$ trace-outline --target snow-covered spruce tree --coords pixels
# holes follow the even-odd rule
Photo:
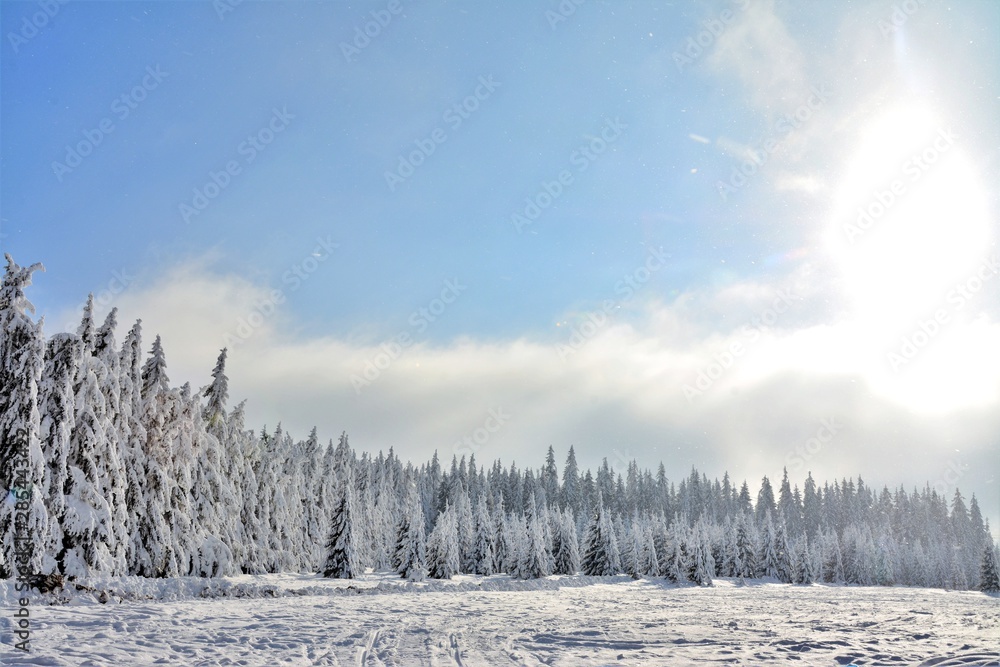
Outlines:
[[[764,517],[759,560],[762,576],[773,578],[787,583],[790,566],[783,530],[780,525],[776,526],[770,512],[766,512]]]
[[[774,536],[775,542],[775,552],[777,555],[777,563],[778,579],[783,583],[791,583],[793,579],[793,574],[792,555],[789,546],[783,516],[779,514],[779,520],[775,528]]]
[[[843,562],[845,579],[847,583],[869,586],[875,584],[875,549],[870,532],[866,526],[852,524],[844,531],[843,540]]]
[[[356,546],[355,508],[353,476],[349,466],[346,471],[339,502],[333,513],[329,535],[326,544],[327,555],[322,570],[323,576],[329,578],[342,578],[349,579],[356,578],[361,572],[357,557]]]
[[[951,554],[950,571],[948,577],[946,588],[954,590],[968,590],[968,581],[966,577],[963,559],[961,553],[958,549],[954,549]]]
[[[892,586],[896,581],[898,550],[896,543],[889,531],[887,526],[885,532],[878,539],[875,555],[875,569],[874,576],[876,584],[882,586]]]
[[[658,576],[663,577],[668,577],[671,556],[669,536],[665,516],[661,514],[657,516],[653,526],[653,535],[654,545],[657,556],[657,564]]]
[[[119,403],[121,434],[121,461],[126,479],[125,502],[128,530],[126,549],[126,571],[130,574],[138,574],[140,569],[137,557],[139,546],[140,525],[146,504],[145,490],[146,463],[143,448],[146,441],[146,433],[141,421],[142,412],[141,379],[142,354],[141,343],[141,322],[137,321],[126,336],[119,354],[119,384],[120,390]]]
[[[576,530],[576,523],[571,509],[567,508],[563,513],[556,513],[558,534],[556,541],[556,550],[554,556],[554,561],[553,574],[575,575],[580,569],[581,563],[578,540]]]
[[[475,573],[477,568],[476,553],[476,523],[472,510],[471,502],[466,486],[462,484],[456,494],[455,510],[460,551],[460,571],[467,573]]]
[[[165,392],[169,390],[169,378],[166,373],[166,363],[160,335],[156,335],[150,355],[142,368],[141,376],[142,382],[142,387],[141,391],[143,398],[151,396],[155,393]]]
[[[536,579],[549,575],[549,559],[543,526],[544,516],[538,516],[545,511],[537,511],[534,493],[527,498],[530,509],[527,513],[530,517],[525,519],[527,539],[526,547],[521,556],[522,560],[517,574],[518,578],[529,579]]]
[[[436,523],[427,543],[427,562],[429,577],[436,579],[449,579],[459,572],[460,563],[458,531],[454,508],[447,504],[445,510],[438,514]]]
[[[241,401],[230,413],[228,423],[231,468],[230,477],[239,480],[237,500],[241,505],[238,509],[241,540],[233,551],[242,573],[259,574],[265,572],[265,557],[262,552],[259,536],[260,531],[257,522],[257,506],[260,500],[257,472],[260,463],[261,445],[254,432],[245,428],[245,401]],[[325,519],[324,527],[330,525],[331,513]],[[325,539],[320,545],[321,550],[325,544]]]
[[[237,517],[243,498],[234,483],[240,478],[231,476],[233,464],[229,459],[232,454],[226,407],[228,396],[228,379],[225,373],[227,350],[223,348],[212,372],[212,382],[200,392],[208,400],[195,419],[199,421],[193,484],[195,521],[205,528],[206,535],[199,548],[200,574],[219,567],[223,573],[233,574],[240,571],[243,558],[242,550],[245,536],[244,529]],[[319,563],[313,562],[310,569],[314,572]]]
[[[236,516],[242,500],[233,483],[239,477],[231,477],[232,465],[228,460],[232,447],[226,442],[230,437],[226,408],[228,397],[228,380],[225,370],[227,352],[224,347],[212,372],[213,381],[202,392],[208,403],[195,415],[197,436],[193,484],[193,508],[196,525],[205,533],[198,547],[194,574],[205,576],[229,575],[239,571],[243,556],[236,553],[242,546],[244,536],[241,523]]]
[[[194,424],[194,459],[192,483],[192,507],[194,528],[200,534],[194,548],[191,574],[204,577],[233,575],[237,569],[231,546],[235,543],[234,522],[228,514],[239,505],[234,488],[225,477],[220,443],[215,434],[206,430],[202,418],[203,410],[191,409],[190,414]],[[215,413],[221,425],[225,419],[224,411]],[[192,408],[196,407],[197,399],[192,397]],[[213,431],[220,432],[222,428],[217,428]]]
[[[256,473],[259,497],[255,505],[256,515],[253,523],[257,528],[257,541],[261,560],[266,573],[279,571],[279,564],[288,557],[282,553],[284,525],[288,520],[284,498],[284,459],[286,455],[284,433],[280,423],[273,434],[262,433],[260,440],[260,451]],[[331,526],[336,520],[336,516],[344,499],[343,485],[341,484],[334,511],[331,517]],[[356,556],[357,545],[355,540],[352,544]],[[357,534],[352,534],[352,538],[356,538]],[[352,494],[352,504],[355,499]]]
[[[288,522],[283,532],[282,549],[287,552],[284,561],[279,564],[280,571],[307,571],[307,566],[312,566],[312,545],[308,543],[308,535],[306,530],[305,507],[302,499],[309,495],[305,478],[306,454],[305,441],[293,441],[290,434],[286,434],[285,456],[283,470],[283,500],[287,508]],[[372,565],[370,540],[372,524],[369,510],[373,505],[371,497],[372,491],[370,483],[366,483],[356,496],[356,505],[358,528],[366,527],[359,534],[359,565],[363,569]]]
[[[110,428],[104,395],[100,387],[107,370],[98,358],[85,351],[74,382],[74,392],[76,405],[75,420],[67,457],[68,477],[66,486],[67,510],[63,520],[64,541],[61,553],[57,557],[65,574],[72,577],[81,577],[96,573],[114,574],[117,568],[115,556],[118,546],[115,542],[117,532],[113,524],[115,516],[110,480],[113,476],[122,474],[116,450],[108,446],[113,437],[108,432]]]
[[[485,499],[481,499],[477,502],[475,514],[475,524],[474,573],[488,576],[496,573],[496,559],[495,552],[496,528]]]
[[[640,563],[637,574],[641,576],[657,577],[660,576],[659,563],[659,559],[653,534],[653,529],[650,522],[646,521],[641,529],[641,549],[639,553],[640,559]]]
[[[173,485],[170,435],[172,406],[177,397],[166,387],[165,364],[155,368],[147,362],[139,378],[140,406],[138,415],[145,438],[135,460],[141,464],[142,493],[136,497],[140,504],[135,510],[132,539],[132,553],[130,571],[141,576],[154,577],[176,576],[180,572],[173,540],[171,498]],[[139,347],[139,323],[133,328],[134,338],[130,337],[131,345]],[[153,373],[163,373],[158,378],[146,374],[147,369]],[[136,349],[132,352],[137,355],[142,353]]]
[[[736,543],[734,547],[736,557],[733,562],[734,571],[733,576],[743,581],[757,577],[757,548],[754,542],[754,527],[748,514],[742,511],[736,522]]]
[[[556,464],[554,450],[551,444],[547,451],[545,462],[541,475],[542,487],[545,494],[547,506],[552,510],[557,509],[561,504],[558,469]]]
[[[619,543],[621,548],[621,555],[623,571],[634,579],[640,578],[640,552],[641,548],[640,541],[641,528],[637,529],[637,517],[633,516],[631,524],[626,528],[624,524],[621,525],[621,530],[617,530],[619,526],[618,522],[615,523],[616,528],[616,535],[620,535]]]
[[[711,551],[711,544],[706,525],[701,520],[691,534],[691,540],[693,544],[692,555],[694,563],[693,574],[691,580],[701,586],[711,586],[713,582],[715,563]]]
[[[501,534],[502,554],[503,559],[500,571],[505,572],[512,577],[518,578],[520,565],[523,561],[522,555],[527,546],[527,537],[523,517],[519,514],[507,513],[502,520]]]
[[[991,538],[987,538],[984,542],[983,551],[981,559],[979,590],[989,593],[1000,593],[1000,565],[998,563],[997,549]]]
[[[617,574],[622,570],[620,555],[617,540],[611,520],[603,506],[602,495],[598,494],[597,507],[585,533],[583,554],[581,560],[581,569],[583,574],[590,576],[609,576]]]
[[[193,472],[196,442],[196,435],[193,417],[198,408],[196,401],[192,401],[190,383],[185,383],[179,390],[168,392],[167,396],[172,399],[167,440],[169,449],[170,474],[172,481],[169,499],[169,513],[173,550],[179,575],[184,576],[192,575],[197,550],[203,537],[203,533],[193,520],[192,499]]]
[[[415,482],[409,485],[407,498],[400,525],[395,559],[398,563],[396,570],[402,577],[411,581],[422,581],[427,575],[427,563],[425,523],[422,504]]]
[[[690,573],[692,569],[692,561],[686,547],[688,539],[688,530],[681,521],[675,520],[671,527],[670,553],[667,566],[666,577],[673,583],[685,583],[690,581]]]
[[[40,439],[46,460],[48,488],[44,490],[44,499],[49,516],[48,531],[44,538],[42,574],[58,573],[57,554],[61,551],[63,542],[62,522],[67,508],[66,496],[64,492],[68,476],[67,460],[75,417],[75,398],[73,390],[73,381],[82,358],[83,346],[79,338],[71,334],[57,334],[47,341],[42,378],[39,387]]]
[[[575,516],[580,516],[582,498],[580,490],[580,482],[578,466],[573,446],[570,446],[563,472],[561,494],[561,502],[564,509],[568,508],[572,510]]]
[[[826,531],[822,534],[822,579],[824,583],[844,583],[844,572],[843,561],[838,538],[836,532],[831,529]]]
[[[204,389],[203,393],[207,400],[203,413],[207,428],[211,431],[224,424],[226,413],[226,404],[228,400],[228,378],[225,372],[225,368],[227,356],[227,348],[223,348],[220,352],[215,366],[211,374],[213,381]]]
[[[126,497],[128,480],[123,458],[127,438],[129,434],[129,425],[124,419],[120,404],[121,396],[120,380],[121,376],[120,359],[114,334],[117,324],[117,308],[113,308],[108,314],[104,322],[95,332],[93,355],[104,369],[99,385],[104,398],[105,409],[106,461],[106,475],[102,484],[102,492],[108,501],[112,515],[111,522],[113,533],[111,541],[112,575],[124,575],[127,571],[127,554],[131,531]]]
[[[18,265],[6,254],[7,267],[0,288],[0,423],[0,487],[6,497],[0,504],[0,579],[21,573],[32,574],[42,572],[50,520],[45,502],[45,494],[49,487],[48,470],[39,437],[41,418],[38,409],[38,389],[44,362],[44,342],[41,322],[35,323],[27,313],[35,310],[24,294],[24,289],[31,284],[32,272],[44,269],[40,263],[24,268]]]
[[[815,576],[812,565],[812,555],[809,548],[808,540],[808,536],[804,534],[797,543],[795,550],[794,574],[793,583],[809,585],[813,583]]]

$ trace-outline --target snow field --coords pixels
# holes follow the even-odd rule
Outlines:
[[[11,649],[9,621],[13,608],[6,596],[0,662],[5,665],[366,665],[545,665],[558,666],[723,664],[728,665],[1000,665],[1000,600],[977,592],[885,587],[801,586],[756,582],[743,586],[721,579],[711,588],[669,585],[654,579],[551,577],[526,583],[505,577],[459,577],[452,582],[407,583],[383,574],[369,574],[353,581],[287,574],[235,577],[208,588],[197,578],[160,581],[125,578],[95,582],[131,599],[99,605],[92,593],[74,593],[67,605],[32,605],[32,652],[27,656]],[[226,596],[202,599],[199,594]]]

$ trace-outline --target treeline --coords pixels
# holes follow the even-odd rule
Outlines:
[[[282,429],[247,430],[242,403],[229,409],[224,349],[205,388],[171,387],[159,337],[144,360],[140,321],[117,343],[115,309],[98,325],[90,298],[77,333],[45,336],[24,293],[39,265],[20,268],[9,256],[0,294],[0,483],[9,497],[0,506],[0,578],[26,574],[178,576],[214,576],[285,571],[321,571],[328,576],[351,577],[368,569],[393,570],[410,579],[505,572],[519,579],[580,572],[591,575],[628,574],[707,584],[715,577],[770,577],[787,582],[817,581],[998,590],[997,550],[974,495],[968,504],[957,489],[950,502],[931,488],[875,492],[859,478],[818,486],[810,474],[801,490],[784,476],[776,493],[766,477],[754,499],[744,481],[737,489],[728,476],[714,481],[695,471],[677,483],[668,480],[662,463],[654,474],[632,462],[621,472],[604,463],[595,472],[579,470],[572,446],[560,471],[551,446],[541,469],[480,465],[473,458],[452,459],[446,470],[437,457],[417,467],[393,453],[356,454],[344,436],[323,446],[314,431],[298,442]]]

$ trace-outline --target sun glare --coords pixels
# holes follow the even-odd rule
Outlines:
[[[972,274],[990,249],[990,231],[985,191],[963,145],[962,139],[927,110],[902,107],[889,111],[872,122],[860,136],[842,182],[830,231],[830,247],[840,271],[843,289],[853,308],[853,315],[875,329],[892,331],[928,314],[940,305],[953,284]]]
[[[874,119],[860,135],[840,183],[827,238],[860,347],[869,355],[872,389],[914,409],[935,411],[953,409],[969,402],[968,392],[981,385],[981,368],[962,351],[974,309],[960,307],[955,288],[975,278],[993,251],[986,192],[961,137],[926,108],[898,106]],[[944,319],[936,326],[932,321],[937,313]]]

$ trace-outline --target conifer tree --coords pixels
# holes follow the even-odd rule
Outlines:
[[[475,530],[475,547],[474,551],[475,573],[488,576],[496,573],[495,539],[496,529],[485,500],[481,499],[476,505]]]
[[[449,579],[459,572],[460,565],[459,542],[457,523],[454,510],[450,505],[446,505],[444,511],[439,514],[433,530],[427,544],[427,561],[429,576],[435,579]]]
[[[754,541],[752,531],[753,527],[747,513],[741,513],[737,523],[737,532],[735,546],[737,557],[734,563],[735,570],[734,575],[742,581],[755,577],[758,569],[757,556],[757,551]]]
[[[322,572],[324,577],[331,578],[354,579],[361,573],[356,550],[355,504],[354,497],[353,478],[349,467],[338,505],[333,514],[330,530],[326,545],[327,553]]]
[[[34,574],[42,571],[50,519],[45,502],[45,494],[49,486],[46,459],[39,437],[41,418],[38,409],[38,393],[44,361],[44,342],[41,322],[35,323],[28,314],[35,310],[24,294],[24,289],[31,284],[33,271],[44,270],[40,263],[23,269],[6,253],[7,267],[0,286],[0,422],[0,488],[7,497],[0,504],[0,579],[19,574]]]
[[[581,561],[581,567],[583,574],[590,576],[609,576],[617,574],[622,570],[620,555],[616,536],[610,519],[603,505],[602,494],[599,494],[596,510],[586,530],[584,541],[584,549]]]
[[[561,493],[562,499],[562,507],[571,509],[576,516],[580,516],[581,504],[582,500],[580,486],[579,470],[573,446],[570,446],[563,472]]]
[[[547,550],[543,525],[544,517],[540,516],[535,504],[535,498],[533,494],[528,499],[530,509],[528,514],[530,518],[526,518],[526,534],[527,538],[526,547],[521,555],[521,562],[518,573],[518,578],[535,579],[543,577],[549,574],[549,555]]]
[[[422,581],[427,575],[427,561],[425,523],[422,506],[416,487],[410,484],[406,506],[400,526],[396,551],[397,571],[402,577],[411,581]]]
[[[797,584],[812,584],[814,580],[814,575],[812,565],[812,559],[808,543],[808,537],[805,534],[798,542],[795,551],[796,556],[794,564],[795,572],[793,582]]]
[[[693,574],[691,580],[701,586],[712,586],[713,582],[715,563],[711,551],[710,543],[704,523],[700,523],[691,534],[693,544],[692,555],[694,563]]]
[[[567,508],[563,513],[556,513],[558,536],[555,548],[553,574],[575,575],[580,569],[581,562],[575,521],[572,514],[572,510]]]
[[[47,465],[47,488],[42,490],[49,517],[48,528],[42,548],[44,552],[41,572],[47,574],[59,573],[56,557],[62,549],[63,539],[63,521],[67,506],[65,489],[69,473],[67,464],[73,427],[75,423],[75,396],[73,390],[73,382],[82,359],[83,347],[79,338],[71,334],[58,334],[49,339],[46,348],[42,380],[39,386],[40,438]]]
[[[981,560],[980,577],[980,586],[979,590],[989,593],[996,593],[1000,592],[1000,566],[998,563],[997,550],[991,539],[986,539]]]

